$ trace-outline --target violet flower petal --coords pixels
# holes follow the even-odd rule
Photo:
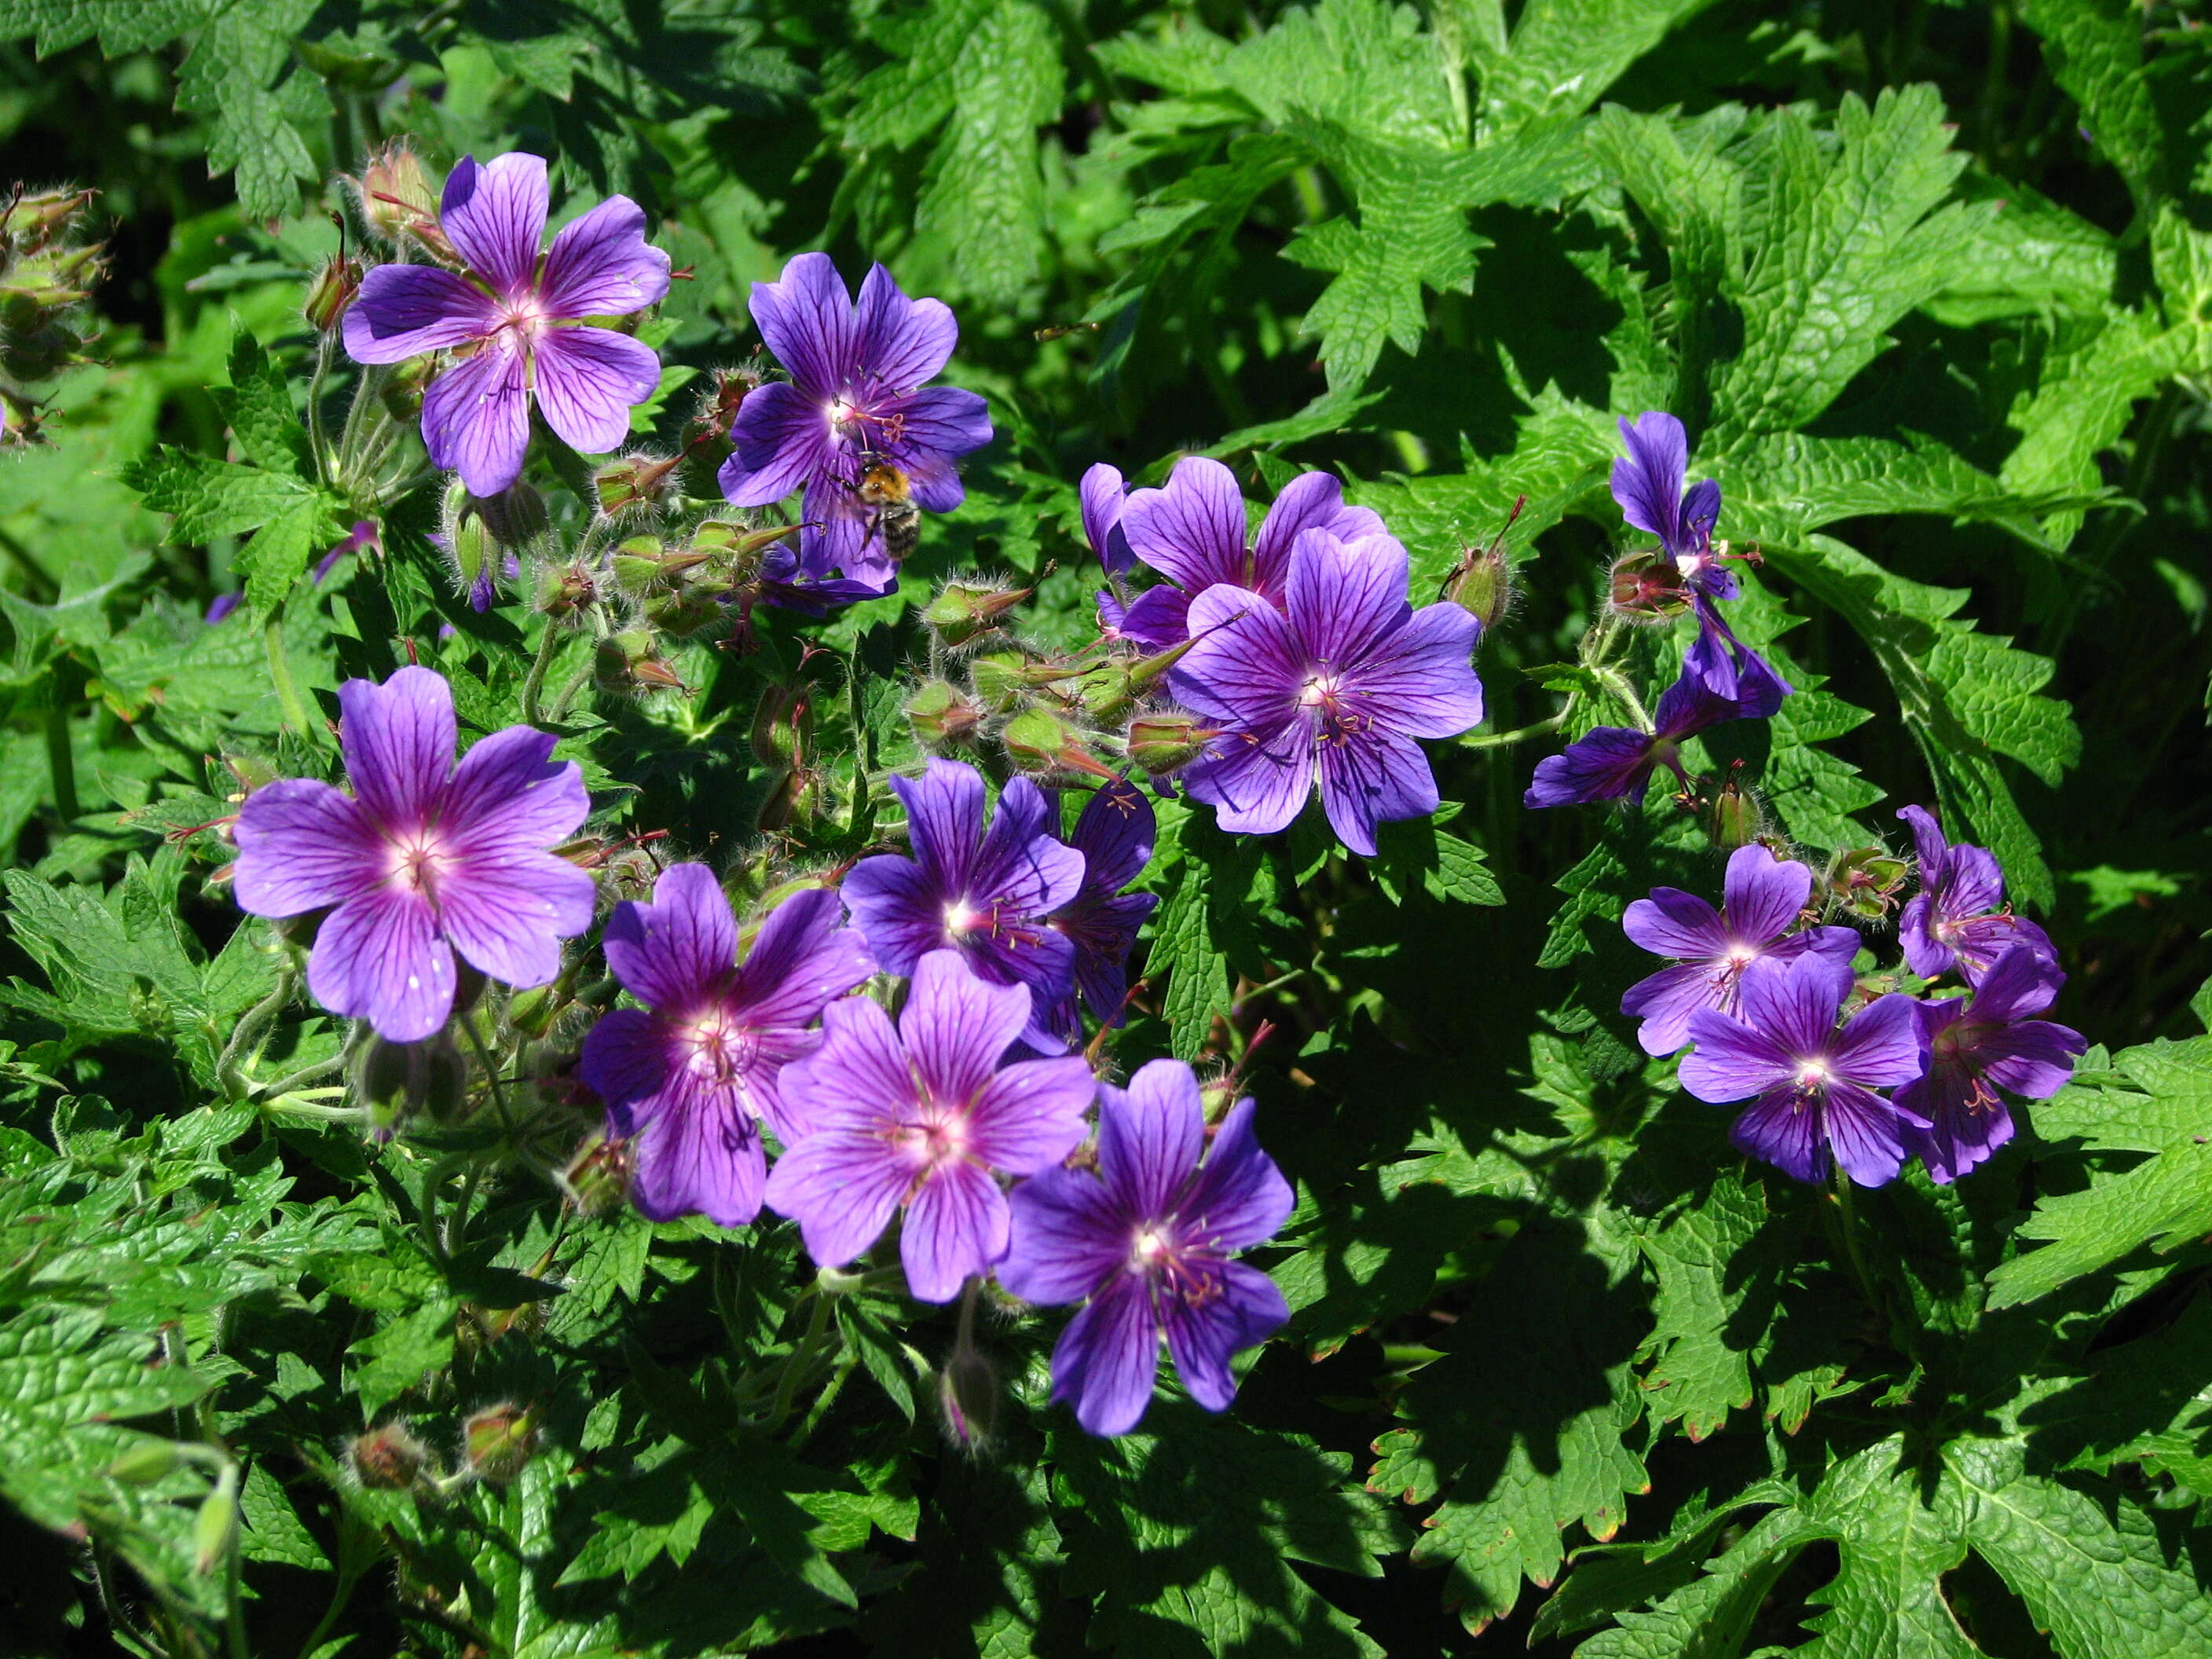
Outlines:
[[[480,166],[472,156],[465,157],[448,176],[441,202],[439,226],[470,267],[502,293],[514,296],[529,289],[535,276],[550,199],[544,158],[512,151]]]
[[[496,327],[500,315],[496,302],[457,274],[434,266],[382,264],[366,271],[354,304],[346,312],[342,323],[343,344],[354,361],[366,364],[388,364],[482,337]]]
[[[597,327],[580,326],[550,329],[538,337],[535,356],[536,396],[550,428],[570,447],[584,454],[606,454],[622,447],[629,439],[629,410],[652,398],[659,382],[659,361],[651,349],[627,335]]]
[[[646,241],[647,218],[642,210],[627,197],[617,194],[571,222],[555,236],[539,281],[540,301],[546,315],[564,319],[628,315],[657,303],[668,293],[672,273],[670,255]]]

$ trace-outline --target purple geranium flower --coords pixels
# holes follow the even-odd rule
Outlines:
[[[1098,1435],[1124,1434],[1139,1422],[1152,1394],[1163,1334],[1189,1395],[1207,1410],[1224,1410],[1236,1393],[1228,1363],[1235,1353],[1265,1340],[1288,1319],[1286,1300],[1267,1274],[1230,1258],[1272,1237],[1293,1208],[1292,1190],[1253,1136],[1254,1102],[1240,1100],[1222,1123],[1201,1165],[1206,1133],[1200,1089],[1188,1064],[1160,1059],[1139,1070],[1127,1091],[1101,1085],[1097,1173],[1050,1167],[1014,1190],[1012,1248],[998,1276],[1009,1292],[1036,1304],[1086,1303],[1061,1334],[1052,1356],[1053,1399],[1070,1403],[1083,1427]]]
[[[1628,906],[1621,926],[1631,941],[1653,954],[1676,958],[1677,963],[1638,982],[1622,996],[1622,1013],[1642,1020],[1638,1042],[1652,1055],[1672,1054],[1687,1042],[1691,1014],[1702,1008],[1732,1015],[1737,1012],[1741,975],[1759,960],[1792,960],[1811,950],[1849,965],[1859,945],[1859,935],[1849,927],[1819,927],[1790,933],[1810,894],[1814,872],[1804,864],[1779,859],[1755,842],[1735,850],[1726,866],[1723,908],[1717,911],[1706,900],[1676,888],[1662,887]]]
[[[939,300],[909,300],[880,264],[871,268],[855,306],[829,256],[811,252],[790,260],[779,282],[753,285],[750,309],[763,338],[793,378],[758,386],[740,404],[731,433],[735,449],[719,475],[726,498],[738,507],[764,507],[804,488],[803,517],[820,528],[819,563],[882,591],[896,579],[874,509],[860,495],[863,477],[871,467],[888,465],[903,476],[916,506],[933,513],[949,512],[964,499],[956,460],[991,441],[992,430],[984,400],[971,391],[923,387],[949,360],[958,334],[951,312]]]
[[[1919,890],[1901,912],[1899,934],[1909,967],[1924,980],[1956,969],[1969,984],[1976,983],[2014,945],[2026,945],[2043,961],[2056,967],[2057,951],[2040,927],[2003,908],[2003,878],[1995,855],[1978,846],[1948,844],[1936,817],[1918,806],[1906,806],[1898,813],[1913,830],[1918,856]]]
[[[933,758],[920,779],[893,778],[890,785],[906,807],[913,859],[890,854],[862,860],[842,884],[845,902],[884,972],[909,975],[927,952],[951,946],[993,984],[1027,986],[1035,1004],[1024,1041],[1042,1051],[1065,1046],[1050,1032],[1054,1010],[1073,988],[1077,952],[1073,940],[1047,923],[1051,914],[1077,899],[1085,875],[1085,855],[1055,839],[1052,806],[1033,781],[1018,777],[1006,786],[986,830],[984,780],[973,766]]]
[[[1642,803],[1656,767],[1666,765],[1688,791],[1692,784],[1680,758],[1680,745],[1689,738],[1741,714],[1735,700],[1715,695],[1698,677],[1686,673],[1662,695],[1653,714],[1655,730],[1650,732],[1626,728],[1601,727],[1591,730],[1559,753],[1540,761],[1523,803],[1529,810],[1625,799]]]
[[[549,983],[561,969],[560,939],[583,933],[592,917],[596,889],[590,875],[547,850],[569,836],[587,815],[588,801],[574,763],[551,763],[555,737],[518,725],[483,738],[455,767],[456,723],[452,693],[444,678],[420,666],[404,667],[380,686],[356,678],[340,686],[341,741],[353,797],[317,780],[281,779],[250,794],[236,824],[236,900],[252,915],[288,918],[335,906],[320,924],[308,964],[308,988],[321,1005],[343,1016],[366,1018],[386,1039],[411,1042],[434,1035],[448,1019],[456,990],[455,952],[489,976],[520,988]]]
[[[359,362],[385,365],[438,349],[473,347],[431,383],[424,395],[421,428],[434,465],[457,471],[471,495],[490,497],[514,483],[525,464],[532,397],[551,429],[569,447],[588,454],[611,452],[628,438],[629,410],[656,391],[660,370],[655,353],[633,337],[605,328],[574,325],[584,317],[629,314],[659,302],[670,286],[669,257],[644,240],[645,215],[629,198],[616,196],[565,226],[539,258],[550,199],[544,159],[514,152],[481,166],[465,157],[447,180],[439,223],[469,268],[466,277],[433,265],[386,264],[370,269],[343,325],[346,349]]]
[[[1399,543],[1378,532],[1348,543],[1326,529],[1304,531],[1291,552],[1283,613],[1265,592],[1227,584],[1207,587],[1188,608],[1194,644],[1169,675],[1177,701],[1221,728],[1182,777],[1192,797],[1215,805],[1222,829],[1261,834],[1283,830],[1295,819],[1318,782],[1328,820],[1351,850],[1372,856],[1376,823],[1428,815],[1440,803],[1433,775],[1416,738],[1454,737],[1481,721],[1482,690],[1469,661],[1480,625],[1462,606],[1441,603],[1414,612],[1407,599],[1408,557]]]
[[[1126,1023],[1127,962],[1142,925],[1159,902],[1156,894],[1121,892],[1142,872],[1152,856],[1157,825],[1153,808],[1139,790],[1123,780],[1102,784],[1084,806],[1070,843],[1085,859],[1084,876],[1074,898],[1052,914],[1048,925],[1069,940],[1074,951],[1074,990],[1061,1000],[1054,1014],[1053,1027],[1073,1041],[1082,1035],[1075,991],[1102,1024],[1115,1028]]]
[[[1690,1016],[1689,1033],[1697,1048],[1680,1063],[1680,1084],[1694,1097],[1714,1103],[1753,1100],[1730,1129],[1735,1145],[1802,1181],[1821,1182],[1833,1160],[1860,1186],[1880,1186],[1895,1176],[1905,1158],[1905,1130],[1924,1123],[1872,1090],[1909,1081],[1921,1073],[1921,1049],[1915,1003],[1903,995],[1878,997],[1838,1030],[1837,1015],[1853,984],[1848,965],[1817,951],[1790,961],[1765,960],[1752,963],[1741,975],[1737,1018],[1702,1008]]]
[[[1613,463],[1610,489],[1629,524],[1658,538],[1664,554],[1695,590],[1718,599],[1734,599],[1737,592],[1736,581],[1713,555],[1712,537],[1722,501],[1718,483],[1708,478],[1685,491],[1688,458],[1687,435],[1680,422],[1670,414],[1650,410],[1632,422],[1624,417],[1617,422],[1629,454]]]
[[[810,1256],[823,1267],[847,1264],[867,1250],[902,1206],[906,1212],[900,1250],[909,1291],[921,1301],[948,1302],[970,1277],[987,1273],[1007,1252],[1008,1205],[994,1172],[1030,1176],[1057,1164],[1080,1143],[1096,1085],[1084,1060],[1068,1056],[997,1064],[1030,1018],[1026,992],[979,979],[954,951],[936,951],[919,962],[897,1028],[877,1004],[855,996],[829,1006],[821,1048],[783,1073],[780,1087],[786,1110],[801,1128],[768,1177],[767,1202],[798,1221]]]
[[[1197,631],[1187,620],[1189,605],[1209,587],[1223,584],[1260,593],[1279,612],[1285,606],[1294,549],[1303,532],[1318,529],[1347,543],[1386,536],[1384,523],[1371,509],[1345,506],[1339,480],[1326,472],[1305,472],[1284,487],[1249,545],[1244,500],[1230,468],[1207,457],[1188,457],[1176,463],[1166,487],[1136,490],[1127,496],[1119,524],[1134,556],[1170,577],[1170,583],[1151,588],[1131,603],[1119,630],[1147,650],[1167,650]]]
[[[813,1051],[822,1038],[811,1027],[826,1004],[867,978],[873,961],[857,933],[838,926],[842,913],[835,894],[817,888],[793,894],[769,913],[742,965],[737,964],[738,929],[720,885],[706,865],[682,862],[660,874],[650,904],[617,904],[603,935],[607,962],[618,981],[650,1011],[618,1009],[601,1018],[584,1040],[580,1067],[583,1079],[608,1103],[610,1134],[628,1138],[635,1170],[631,1194],[640,1212],[655,1221],[700,1212],[723,1227],[745,1224],[760,1208],[766,1164],[757,1123],[764,1119],[787,1143],[796,1137],[775,1091],[780,1070]]]
[[[1924,1073],[1896,1091],[1897,1105],[1927,1121],[1929,1127],[1908,1131],[1905,1146],[1922,1158],[1935,1181],[1948,1183],[1976,1166],[2012,1138],[2015,1127],[1999,1088],[2029,1099],[2046,1099],[2067,1083],[2087,1040],[2069,1028],[2036,1018],[2052,1001],[2063,978],[2033,946],[2014,944],[1988,969],[1968,997],[1940,998],[1918,1005],[1926,1054]]]

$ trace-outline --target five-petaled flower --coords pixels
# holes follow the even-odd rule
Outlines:
[[[1735,1014],[1743,973],[1755,961],[1794,959],[1809,950],[1848,965],[1860,945],[1859,935],[1849,927],[1817,927],[1790,933],[1810,894],[1814,873],[1803,863],[1781,860],[1756,842],[1735,851],[1726,868],[1722,909],[1682,890],[1664,886],[1628,906],[1621,925],[1630,941],[1655,954],[1676,959],[1676,963],[1638,982],[1623,995],[1622,1014],[1640,1019],[1639,1042],[1648,1054],[1670,1055],[1689,1041],[1690,1016],[1701,1008]]]
[[[724,1227],[749,1223],[760,1208],[766,1166],[759,1126],[763,1120],[787,1142],[796,1133],[782,1111],[775,1085],[781,1068],[814,1051],[821,1039],[812,1027],[824,1006],[871,975],[873,960],[856,933],[842,927],[837,897],[822,888],[793,893],[768,915],[742,965],[738,963],[738,928],[713,872],[701,863],[680,863],[661,873],[650,903],[619,903],[604,930],[608,967],[647,1010],[617,1009],[603,1016],[585,1038],[579,1067],[584,1079],[608,1104],[610,1135],[628,1138],[635,1172],[631,1196],[641,1214],[658,1221],[699,1212]]]
[[[1428,815],[1440,804],[1432,771],[1415,738],[1454,737],[1481,721],[1482,689],[1468,660],[1480,625],[1460,605],[1440,603],[1414,612],[1407,599],[1407,551],[1384,534],[1347,542],[1326,530],[1305,530],[1291,550],[1283,611],[1266,595],[1244,586],[1215,585],[1199,595],[1188,612],[1194,644],[1169,674],[1176,699],[1220,728],[1182,778],[1193,798],[1214,805],[1223,830],[1267,834],[1289,826],[1318,784],[1328,820],[1348,848],[1372,856],[1377,823]]]
[[[1145,868],[1152,855],[1157,824],[1155,811],[1142,793],[1125,780],[1114,780],[1096,789],[1079,816],[1069,843],[1085,857],[1084,876],[1074,897],[1051,914],[1048,925],[1069,940],[1074,950],[1073,990],[1059,1002],[1053,1018],[1054,1028],[1073,1041],[1082,1034],[1075,994],[1103,1024],[1114,1028],[1126,1022],[1127,962],[1143,924],[1159,902],[1157,894],[1122,891]]]
[[[1200,1088],[1188,1064],[1159,1059],[1138,1070],[1127,1091],[1101,1085],[1096,1171],[1051,1167],[1014,1189],[1012,1248],[998,1276],[1010,1293],[1041,1304],[1085,1303],[1059,1338],[1052,1358],[1053,1399],[1070,1403],[1083,1427],[1097,1435],[1120,1435],[1137,1426],[1152,1395],[1163,1336],[1191,1397],[1207,1410],[1224,1410],[1236,1392],[1228,1363],[1236,1352],[1264,1340],[1288,1319],[1286,1300],[1267,1274],[1231,1258],[1270,1239],[1293,1208],[1291,1188],[1254,1138],[1255,1103],[1241,1099],[1220,1125],[1201,1164],[1206,1138]]]
[[[1006,786],[986,829],[984,779],[967,763],[932,759],[920,779],[893,778],[890,784],[906,808],[913,858],[885,854],[863,860],[848,873],[841,888],[847,907],[884,972],[910,975],[927,951],[953,947],[992,983],[1026,987],[1035,1003],[1024,1040],[1042,1052],[1066,1046],[1053,1032],[1054,1012],[1074,987],[1076,944],[1047,918],[1078,898],[1085,878],[1085,856],[1054,838],[1053,806],[1032,781],[1018,777]]]
[[[2031,1099],[2046,1099],[2066,1084],[2087,1040],[2069,1028],[2035,1018],[2049,1007],[2064,977],[2030,945],[2014,944],[1983,974],[1969,996],[1934,999],[1917,1006],[1926,1054],[1923,1074],[1895,1091],[1898,1107],[1927,1121],[1928,1127],[1907,1129],[1906,1149],[1919,1155],[1936,1181],[1948,1183],[1970,1170],[2011,1139],[2015,1127],[1999,1089]]]
[[[439,224],[469,269],[466,277],[434,265],[387,264],[370,270],[343,325],[346,349],[359,362],[384,365],[441,349],[455,356],[424,393],[421,428],[434,465],[457,470],[471,494],[489,498],[513,484],[525,465],[532,397],[555,434],[580,453],[606,453],[627,441],[629,410],[654,392],[660,375],[656,354],[635,338],[606,328],[577,325],[586,317],[629,314],[659,302],[670,285],[669,256],[644,240],[645,215],[633,201],[617,195],[562,228],[541,260],[540,250],[550,202],[544,160],[514,152],[482,165],[465,157],[447,180]]]
[[[750,310],[763,339],[793,379],[757,386],[740,404],[731,433],[735,449],[719,475],[725,495],[738,507],[766,507],[803,488],[810,572],[833,568],[879,590],[896,580],[878,509],[862,495],[870,470],[888,466],[898,474],[916,507],[934,513],[950,512],[964,499],[957,459],[990,441],[993,431],[983,399],[974,392],[950,387],[924,388],[948,361],[958,335],[951,309],[935,299],[910,300],[880,264],[871,268],[855,306],[829,256],[811,252],[792,259],[777,282],[753,285]]]
[[[518,725],[483,738],[454,766],[457,731],[453,696],[444,678],[418,665],[401,668],[381,686],[356,679],[340,686],[341,742],[353,796],[316,780],[282,779],[252,792],[239,813],[234,895],[243,909],[268,917],[292,917],[335,906],[319,925],[308,965],[308,989],[326,1009],[367,1021],[386,1039],[408,1042],[431,1036],[450,1017],[457,985],[455,953],[489,977],[521,988],[548,983],[560,972],[560,939],[583,933],[593,915],[596,887],[590,875],[547,850],[569,836],[587,815],[588,802],[576,763],[550,762],[555,737]]]
[[[1790,961],[1762,960],[1750,964],[1741,975],[1737,1017],[1701,1008],[1690,1015],[1689,1034],[1696,1047],[1680,1064],[1680,1084],[1694,1097],[1713,1103],[1752,1100],[1730,1128],[1737,1147],[1807,1182],[1824,1181],[1833,1160],[1859,1186],[1879,1186],[1896,1176],[1907,1154],[1904,1132],[1925,1122],[1873,1091],[1910,1081],[1920,1074],[1922,1050],[1915,1003],[1904,995],[1879,996],[1838,1029],[1836,1018],[1854,983],[1850,966],[1825,953],[1809,951]]]
[[[1976,983],[2014,945],[2025,945],[2046,963],[2056,965],[2057,950],[2041,927],[2003,908],[2003,874],[1994,855],[1980,847],[1948,843],[1937,819],[1922,807],[1907,805],[1898,813],[1913,830],[1918,856],[1919,891],[1906,903],[1899,919],[1899,936],[1908,965],[1924,980],[1956,969],[1969,984]]]
[[[1136,557],[1170,578],[1134,599],[1117,623],[1119,632],[1147,650],[1167,650],[1196,631],[1187,617],[1192,602],[1210,586],[1224,584],[1262,594],[1279,611],[1285,608],[1294,549],[1302,533],[1320,529],[1346,543],[1386,536],[1385,526],[1372,509],[1345,506],[1339,480],[1326,472],[1305,472],[1285,485],[1249,542],[1245,503],[1232,471],[1217,459],[1188,456],[1176,464],[1165,487],[1132,491],[1121,508],[1117,527]],[[1094,532],[1092,539],[1112,573],[1111,541],[1101,544]],[[1090,521],[1091,498],[1085,494],[1086,526]]]
[[[919,962],[896,1029],[881,1006],[858,996],[832,1003],[824,1012],[823,1045],[781,1073],[779,1092],[796,1135],[769,1174],[767,1203],[798,1221],[809,1255],[823,1267],[847,1264],[868,1249],[902,1207],[901,1257],[909,1291],[921,1301],[949,1302],[969,1278],[988,1273],[1007,1253],[1008,1204],[994,1172],[1028,1176],[1057,1164],[1080,1143],[1096,1085],[1085,1061],[1073,1055],[999,1064],[1030,1017],[1026,991],[981,980],[954,951],[934,951]]]

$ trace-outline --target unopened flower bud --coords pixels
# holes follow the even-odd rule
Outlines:
[[[619,1208],[627,1200],[635,1166],[627,1139],[609,1137],[605,1132],[595,1132],[580,1145],[556,1177],[565,1195],[580,1213],[588,1216],[605,1214]]]
[[[1002,710],[1012,707],[1023,697],[1026,686],[1024,673],[1027,665],[1024,659],[1014,653],[995,653],[976,657],[969,665],[969,680],[977,696],[989,709]]]
[[[235,1464],[225,1467],[212,1490],[200,1505],[193,1523],[194,1571],[205,1577],[226,1559],[239,1538],[240,1512],[237,1494],[238,1473]]]
[[[380,399],[386,412],[396,423],[411,426],[420,416],[425,390],[441,360],[436,353],[427,353],[395,366],[385,383]]]
[[[381,1490],[399,1490],[415,1486],[430,1467],[431,1456],[427,1446],[398,1424],[386,1424],[368,1431],[348,1443],[346,1457],[362,1487]]]
[[[362,216],[371,233],[395,244],[411,238],[443,262],[456,262],[455,253],[437,222],[437,197],[421,158],[402,143],[383,146],[371,155],[358,184]]]
[[[1474,614],[1486,633],[1507,613],[1514,596],[1511,564],[1499,544],[1471,554],[1444,585],[1443,598]]]
[[[464,1424],[464,1454],[468,1470],[474,1477],[502,1485],[520,1474],[537,1449],[538,1415],[535,1408],[526,1409],[506,1401],[472,1413]]]
[[[1881,921],[1889,915],[1901,898],[1910,870],[1908,860],[1880,847],[1838,849],[1831,859],[1820,882],[1823,895],[1849,915],[1866,921]]]
[[[574,1002],[578,969],[573,962],[552,981],[546,985],[511,992],[505,1009],[508,1024],[520,1034],[533,1039],[543,1038]]]
[[[140,1486],[155,1484],[179,1468],[184,1461],[174,1442],[149,1438],[111,1462],[106,1472],[108,1477],[126,1485]]]
[[[535,609],[556,620],[572,620],[580,617],[598,601],[598,582],[590,568],[580,562],[573,561],[564,563],[546,565],[539,574],[534,601]]]
[[[416,1042],[400,1042],[374,1036],[363,1046],[356,1064],[356,1091],[369,1109],[373,1139],[387,1139],[406,1120],[419,1114],[437,1120],[456,1116],[465,1102],[467,1076],[465,1061],[450,1036],[443,1032]]]
[[[1742,767],[1739,762],[1725,781],[1702,809],[1705,829],[1717,849],[1729,853],[1756,842],[1766,828],[1764,812],[1755,793],[1742,785],[1739,775]]]
[[[1002,1397],[1000,1382],[990,1364],[963,1337],[939,1375],[937,1392],[945,1436],[957,1449],[973,1457],[987,1453],[993,1441]]]
[[[642,696],[660,690],[687,690],[672,666],[659,655],[653,635],[645,629],[632,629],[619,631],[599,642],[594,657],[594,678],[600,690],[617,695]]]
[[[1127,745],[1128,757],[1151,776],[1171,775],[1198,758],[1219,730],[1186,713],[1172,711],[1140,716],[1127,727]]]
[[[600,512],[611,516],[636,508],[655,509],[666,504],[678,483],[678,458],[628,454],[601,465],[592,475]]]
[[[1235,1105],[1238,1097],[1240,1080],[1236,1072],[1231,1069],[1200,1079],[1200,1100],[1205,1120],[1209,1125],[1218,1125]]]
[[[1029,596],[1030,590],[1001,588],[953,580],[921,612],[922,618],[947,645],[959,647],[1000,630],[1000,618]]]
[[[765,767],[791,767],[800,757],[805,738],[811,726],[811,691],[806,687],[769,685],[762,694],[751,724],[750,739],[753,756]]]
[[[0,214],[0,252],[10,258],[36,252],[58,240],[65,240],[94,194],[91,189],[58,187],[48,191],[20,192]]]
[[[908,702],[905,711],[918,741],[928,748],[942,748],[969,740],[981,722],[983,710],[952,684],[939,678],[924,681]]]
[[[34,382],[52,378],[80,357],[85,337],[61,315],[69,302],[46,303],[31,296],[0,294],[0,371],[20,381]]]
[[[1090,755],[1082,732],[1045,708],[1033,707],[1016,715],[1000,732],[1000,740],[1012,764],[1021,771],[1044,775],[1062,775],[1069,772],[1114,775]]]
[[[362,283],[362,269],[357,261],[338,254],[326,262],[311,284],[302,310],[307,320],[319,332],[327,333],[337,328],[347,309],[351,306]]]
[[[1636,621],[1650,622],[1668,620],[1680,615],[1690,606],[1692,594],[1686,579],[1672,561],[1661,552],[1634,553],[1614,562],[1609,578],[1609,607],[1614,613]]]

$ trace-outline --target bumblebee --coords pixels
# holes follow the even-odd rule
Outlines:
[[[905,471],[888,460],[877,457],[867,463],[855,493],[871,512],[869,534],[882,536],[885,556],[895,564],[902,563],[912,554],[919,542],[921,514],[912,497],[912,483]]]

